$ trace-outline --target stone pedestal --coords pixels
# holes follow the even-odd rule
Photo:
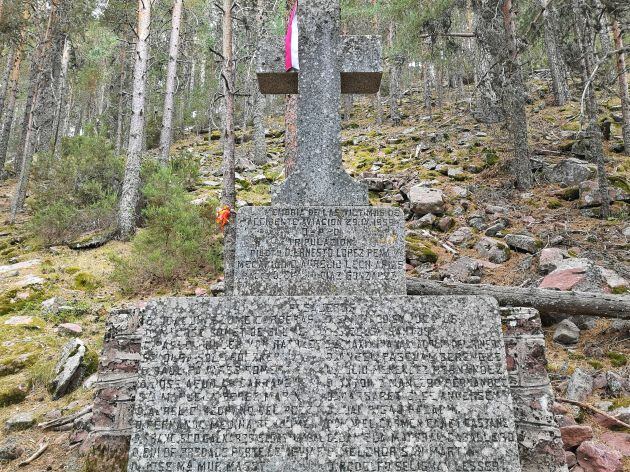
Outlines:
[[[498,310],[495,300],[479,297],[233,297],[222,299],[167,299],[152,303],[145,313],[145,329],[129,472],[168,470],[205,471],[251,470],[256,471],[319,471],[376,470],[514,472],[520,470],[516,433]]]

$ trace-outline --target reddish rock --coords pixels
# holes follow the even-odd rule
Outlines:
[[[603,442],[612,449],[616,450],[626,457],[630,457],[630,434],[627,433],[607,432],[601,436],[602,443]]]
[[[551,412],[556,415],[565,415],[569,414],[569,410],[565,405],[560,403],[554,402],[554,403],[551,409]]]
[[[577,463],[577,459],[576,455],[572,452],[568,451],[565,451],[565,461],[568,467],[570,468],[576,465]]]
[[[584,280],[585,280],[585,270],[581,268],[572,268],[574,269],[558,270],[553,272],[544,278],[539,287],[545,289],[552,289],[566,291],[570,291],[575,286]]]
[[[579,465],[584,469],[584,472],[623,472],[623,466],[621,461],[622,455],[618,452],[612,450],[605,446],[589,441],[584,441],[577,450],[577,457]]]
[[[81,326],[77,324],[73,323],[63,323],[58,326],[59,330],[60,333],[68,335],[74,336],[82,334],[83,331]]]
[[[206,289],[201,287],[197,287],[195,290],[195,296],[198,297],[203,297],[207,295],[207,291]]]
[[[570,415],[562,415],[557,419],[558,425],[560,428],[565,427],[577,425],[577,424],[574,418]]]
[[[560,430],[565,449],[570,449],[580,445],[583,442],[592,439],[593,435],[593,431],[590,426],[582,425],[572,425],[570,426],[565,426],[560,428]]]

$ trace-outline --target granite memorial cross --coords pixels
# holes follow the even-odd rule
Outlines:
[[[368,195],[366,187],[351,179],[342,168],[340,137],[341,128],[339,111],[340,93],[376,93],[379,89],[382,74],[380,37],[371,36],[340,36],[340,11],[339,0],[302,0],[299,7],[299,46],[300,72],[285,73],[284,66],[283,45],[276,41],[267,41],[259,51],[259,67],[257,73],[261,92],[271,94],[298,93],[298,152],[296,170],[273,196],[273,204],[283,204],[313,206],[368,205]]]
[[[497,301],[484,297],[405,297],[404,219],[400,208],[368,207],[366,191],[343,171],[340,158],[338,110],[340,87],[357,87],[368,67],[342,67],[359,42],[338,37],[339,0],[304,0],[300,1],[299,144],[298,172],[283,185],[270,207],[244,207],[238,213],[234,296],[215,298],[171,298],[152,302],[144,311],[142,352],[129,461],[129,472],[380,472],[520,472],[517,442]],[[276,77],[281,83],[294,73]]]

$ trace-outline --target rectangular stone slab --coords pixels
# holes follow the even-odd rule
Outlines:
[[[373,94],[379,91],[382,76],[381,53],[382,49],[380,36],[341,36],[341,91],[345,94]],[[294,72],[285,72],[284,39],[279,37],[269,37],[260,42],[257,50],[258,58],[258,64],[257,75],[261,94],[298,94],[298,74]]]
[[[151,303],[144,313],[145,328],[128,471],[133,472],[188,471],[257,471],[310,472],[333,471],[520,472],[520,467],[497,301],[481,297],[361,297],[241,297],[166,299]]]
[[[404,267],[405,263],[404,220],[401,209],[388,207],[244,207],[238,211],[235,269],[235,295],[328,295],[371,294],[406,295]]]

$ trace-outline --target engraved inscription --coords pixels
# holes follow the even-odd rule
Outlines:
[[[403,218],[400,209],[381,207],[277,207],[261,208],[249,207],[240,209],[237,222],[237,255],[235,264],[236,290],[239,295],[261,294],[265,295],[354,294],[371,293],[404,294],[404,237]]]
[[[513,472],[519,470],[513,414],[496,301],[473,297],[379,297],[244,297],[228,299],[172,299],[159,302],[145,313],[146,332],[136,407],[130,471],[386,471]]]

